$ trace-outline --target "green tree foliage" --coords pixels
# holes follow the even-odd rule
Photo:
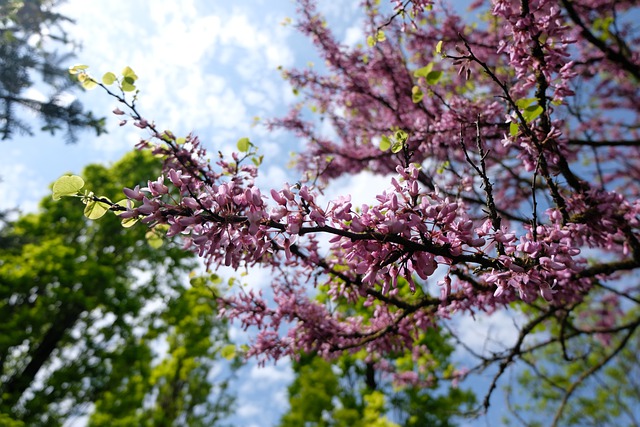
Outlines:
[[[334,361],[329,362],[317,355],[304,355],[294,364],[295,378],[288,391],[290,408],[281,418],[280,427],[306,426],[311,427],[418,427],[423,426],[446,427],[455,425],[454,416],[471,408],[475,401],[473,393],[439,381],[454,375],[449,359],[454,349],[443,330],[434,328],[428,330],[422,335],[420,344],[430,348],[429,360],[422,358],[415,360],[409,351],[390,355],[385,360],[372,360],[364,349],[356,353],[346,352]],[[408,374],[414,374],[417,382],[400,385],[394,384],[383,366],[394,364],[395,369]],[[356,311],[360,313],[371,313],[376,307],[365,307],[362,303],[355,306],[344,303],[335,308],[342,311]],[[409,294],[408,283],[404,280],[399,280],[400,293]],[[321,292],[318,298],[322,300],[328,299],[326,293]],[[415,297],[419,299],[421,291],[417,290]]]
[[[5,425],[12,421],[25,426],[60,426],[65,419],[90,412],[94,402],[96,410],[90,421],[95,425],[205,425],[212,425],[230,406],[224,381],[213,385],[209,374],[222,346],[227,345],[226,325],[216,318],[215,289],[210,281],[194,277],[190,286],[186,285],[186,274],[196,263],[190,254],[168,243],[155,250],[146,243],[146,226],[124,229],[116,216],[110,215],[99,221],[89,221],[77,207],[77,201],[68,198],[55,202],[50,197],[43,200],[39,213],[25,215],[0,230],[0,383],[0,424]],[[130,153],[110,168],[99,165],[88,166],[82,174],[101,194],[119,201],[122,187],[138,183],[141,178],[157,175],[160,165],[151,154]],[[220,405],[208,402],[209,392],[218,392]]]
[[[599,333],[598,329],[606,325],[607,319],[621,310],[617,298],[598,298],[602,294],[595,293],[583,305],[560,313],[559,316],[574,319],[563,321],[565,331],[557,331],[558,325],[541,326],[543,333],[549,331],[558,333],[563,339],[545,347],[543,351],[524,357],[525,366],[517,376],[517,386],[506,388],[509,393],[511,416],[504,420],[510,424],[533,426],[557,425],[562,426],[640,426],[640,340],[631,335],[620,336]],[[624,324],[637,323],[637,310],[630,310],[622,316]],[[573,322],[579,325],[594,325],[592,334],[577,330],[570,326]],[[530,390],[525,402],[516,395],[522,390]]]
[[[32,125],[19,116],[21,110],[28,110],[37,114],[42,122],[41,130],[54,134],[58,131],[64,131],[68,141],[75,143],[77,130],[92,129],[98,134],[104,132],[104,119],[94,117],[91,112],[86,112],[78,101],[68,102],[65,97],[73,85],[73,81],[69,76],[67,66],[62,65],[73,53],[73,44],[67,37],[63,25],[72,21],[54,10],[60,2],[56,0],[1,0],[0,5],[0,138],[7,139],[13,137],[16,132],[33,135]],[[40,97],[29,93],[30,88],[44,93]],[[57,53],[60,48],[65,50],[64,54]]]

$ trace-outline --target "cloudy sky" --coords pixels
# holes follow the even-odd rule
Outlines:
[[[90,3],[82,0],[68,0],[60,11],[77,22],[69,28],[70,37],[83,43],[75,62],[90,65],[90,73],[97,77],[108,71],[119,72],[125,65],[133,68],[139,77],[139,112],[162,129],[170,129],[178,136],[194,131],[211,151],[231,151],[239,138],[249,136],[265,157],[260,183],[265,186],[269,183],[296,182],[295,172],[285,168],[290,152],[301,149],[299,142],[286,133],[266,131],[260,124],[252,126],[256,117],[262,119],[283,115],[295,99],[289,86],[281,77],[278,67],[305,66],[309,61],[317,62],[311,43],[286,24],[288,18],[295,19],[295,4],[289,0],[237,0],[233,2],[217,0],[135,0],[95,0]],[[39,200],[49,194],[48,185],[64,173],[79,173],[85,165],[96,162],[109,163],[117,160],[141,138],[140,130],[132,126],[118,127],[118,118],[109,113],[118,104],[104,93],[98,89],[77,95],[85,106],[99,116],[107,116],[109,133],[99,138],[83,132],[77,145],[67,145],[62,138],[44,136],[17,138],[3,148],[5,155],[0,158],[0,209],[18,207],[23,211],[35,211]],[[233,423],[239,426],[272,426],[286,408],[286,386],[294,378],[286,361],[275,366],[258,367],[251,363],[240,372],[238,386],[238,410]],[[339,2],[324,0],[319,5],[337,35],[347,44],[365,40],[359,29],[356,2]],[[358,204],[372,196],[371,190],[387,188],[387,179],[360,175],[339,184],[339,189],[354,195]],[[481,321],[482,329],[498,335],[503,343],[513,338],[512,333],[497,329],[506,323],[504,317]],[[463,325],[472,343],[480,348],[485,342],[476,322]],[[246,279],[254,287],[267,286],[267,275],[255,273]],[[236,330],[239,339],[246,339]]]

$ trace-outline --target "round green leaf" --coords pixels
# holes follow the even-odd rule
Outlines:
[[[146,233],[145,236],[149,245],[150,246],[155,249],[159,249],[163,244],[163,239],[156,231],[152,230]]]
[[[81,73],[85,72],[83,71],[89,68],[88,67],[87,65],[75,65],[70,67],[69,68],[69,73],[73,75]]]
[[[385,151],[389,150],[391,147],[391,141],[388,136],[384,135],[381,138],[380,144],[379,146],[380,150]]]
[[[245,137],[240,139],[239,139],[237,143],[237,147],[240,152],[247,152],[249,149],[251,144],[249,138]]]
[[[85,89],[90,90],[95,88],[98,84],[96,81],[89,77],[82,81],[82,87]]]
[[[230,360],[236,357],[236,346],[232,344],[229,344],[221,349],[220,354],[223,357],[228,360]]]
[[[426,79],[427,83],[431,85],[437,83],[440,79],[442,75],[442,71],[431,71],[427,74]]]
[[[132,69],[128,66],[123,69],[122,74],[127,80],[129,78],[133,80],[131,81],[133,82],[138,79],[138,77]]]
[[[418,103],[423,99],[424,95],[424,94],[418,86],[413,86],[412,91],[412,99],[413,103]]]
[[[60,178],[54,183],[52,188],[53,194],[52,196],[53,200],[58,200],[64,196],[69,196],[76,195],[80,189],[84,186],[84,180],[80,176],[72,175],[67,175]]]
[[[136,88],[135,85],[134,85],[129,82],[125,80],[125,81],[122,82],[121,89],[125,92],[130,92],[135,91]]]
[[[391,149],[392,153],[396,153],[400,152],[403,148],[404,144],[403,143],[399,141],[395,141],[392,146]]]
[[[102,82],[106,85],[110,85],[114,83],[116,80],[116,76],[115,74],[111,72],[108,72],[104,74],[102,78]]]
[[[85,217],[92,220],[98,219],[104,215],[110,208],[110,204],[105,202],[97,201],[93,200],[88,202],[85,208],[84,213]]]

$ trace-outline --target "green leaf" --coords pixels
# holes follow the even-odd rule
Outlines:
[[[249,138],[245,137],[244,138],[240,138],[237,143],[237,147],[240,152],[248,152],[251,145]]]
[[[76,65],[69,67],[69,73],[73,75],[83,73],[86,69],[90,68],[86,65]]]
[[[378,30],[376,34],[376,38],[377,42],[382,42],[386,40],[386,36],[384,32],[382,30]]]
[[[185,137],[181,137],[176,139],[176,144],[181,145],[185,143],[186,142],[186,138]]]
[[[121,88],[124,92],[130,92],[135,91],[136,88],[135,85],[125,80],[124,79],[122,83]]]
[[[89,79],[85,79],[82,83],[82,87],[85,89],[90,90],[95,88],[98,84],[96,81],[90,78]]]
[[[412,91],[412,99],[413,103],[418,103],[424,98],[424,94],[418,86],[413,86]]]
[[[414,76],[417,77],[427,77],[428,74],[432,71],[433,67],[433,63],[430,63],[425,66],[415,71],[414,72]]]
[[[440,55],[442,54],[442,48],[443,42],[441,39],[436,45],[435,52]]]
[[[511,137],[512,136],[517,136],[519,128],[517,122],[511,122],[510,125],[509,129]]]
[[[392,146],[391,149],[392,153],[396,153],[400,152],[403,148],[404,145],[403,142],[399,141],[395,141]]]
[[[540,116],[543,111],[543,107],[536,105],[530,105],[524,109],[523,113],[522,113],[527,123],[529,123],[536,119],[536,118]]]
[[[101,218],[109,209],[110,205],[109,203],[93,200],[88,202],[84,210],[84,215],[89,219],[93,220]]]
[[[524,109],[528,107],[532,104],[538,100],[535,98],[525,98],[516,101],[516,106],[520,109]]]
[[[368,36],[367,39],[367,45],[370,47],[374,47],[376,43],[376,41],[374,37],[372,36]]]
[[[256,167],[258,167],[262,164],[264,157],[265,156],[261,155],[258,157],[252,157],[252,161]]]
[[[382,151],[386,151],[390,149],[391,147],[391,141],[388,136],[384,135],[381,138],[380,144],[379,146]]]
[[[125,79],[130,78],[132,83],[136,81],[138,78],[138,77],[132,69],[128,66],[122,70],[122,74]]]
[[[226,359],[231,360],[236,357],[236,346],[232,344],[229,344],[221,349],[220,351],[220,355]]]
[[[102,82],[106,85],[110,85],[114,83],[115,82],[117,78],[115,74],[111,72],[108,72],[104,74],[102,78]]]
[[[402,143],[406,142],[406,141],[408,138],[408,133],[405,131],[401,129],[396,129],[394,132],[394,138],[398,141]]]
[[[153,230],[149,230],[145,235],[146,240],[147,238],[147,242],[152,248],[156,249],[159,249],[163,244],[163,240],[162,238],[157,231]]]
[[[121,220],[121,225],[125,228],[129,228],[131,227],[138,222],[139,218],[135,217],[133,218],[125,218]],[[129,208],[133,207],[133,202],[129,199],[123,199],[119,201],[114,204],[127,208]]]
[[[431,85],[436,84],[440,79],[442,75],[442,71],[431,71],[427,74],[426,79],[427,83]]]
[[[78,192],[84,185],[84,180],[80,176],[72,175],[67,175],[60,178],[54,183],[52,188],[53,194],[52,196],[53,200],[58,200],[64,196],[70,196],[78,194]]]

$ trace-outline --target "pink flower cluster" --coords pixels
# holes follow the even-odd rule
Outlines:
[[[151,123],[137,117],[136,126],[150,130],[158,145],[143,140],[139,146],[166,157],[165,174],[143,188],[124,189],[135,205],[120,216],[140,219],[151,226],[166,224],[169,236],[181,236],[185,247],[197,252],[211,269],[223,265],[238,269],[259,265],[273,270],[271,295],[244,290],[225,297],[223,314],[258,332],[250,353],[264,360],[315,350],[328,357],[346,350],[366,349],[373,357],[415,347],[417,354],[429,350],[416,344],[422,332],[458,312],[493,311],[517,300],[555,309],[580,302],[595,286],[624,277],[640,267],[640,127],[640,88],[630,82],[638,72],[639,52],[619,41],[632,30],[622,26],[610,43],[587,32],[594,19],[589,6],[604,12],[606,2],[584,0],[567,2],[494,0],[489,10],[492,18],[474,27],[451,11],[428,10],[429,1],[412,1],[415,13],[430,24],[407,30],[400,22],[366,11],[368,33],[383,25],[387,40],[372,47],[342,47],[319,16],[311,0],[300,0],[300,31],[312,38],[326,62],[327,70],[288,70],[286,77],[337,131],[331,140],[316,129],[318,118],[306,117],[298,104],[287,117],[270,123],[291,130],[309,143],[298,162],[306,174],[328,184],[337,176],[365,171],[392,175],[389,187],[363,206],[354,206],[348,194],[323,204],[315,187],[306,181],[261,192],[256,186],[257,167],[245,164],[249,155],[234,154],[229,162],[222,157],[211,167],[197,137],[190,136],[181,144],[169,133],[158,133]],[[400,129],[407,136],[400,150],[380,150],[379,141]],[[594,90],[593,102],[580,104],[575,88],[584,87]],[[417,377],[407,371],[397,379],[407,384]],[[614,311],[602,324],[612,326],[620,314]],[[310,287],[316,287],[324,299],[310,297]],[[415,73],[429,63],[434,74]],[[396,8],[407,8],[406,2],[396,2]],[[320,236],[327,236],[328,245],[322,246]],[[358,306],[368,314],[347,308]],[[620,12],[630,5],[621,1]],[[416,87],[424,96],[415,98]]]

